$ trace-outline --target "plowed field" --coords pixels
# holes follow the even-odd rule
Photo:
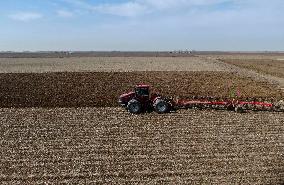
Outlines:
[[[43,183],[104,184],[223,184],[283,184],[284,171],[283,148],[284,138],[284,119],[283,114],[262,112],[258,113],[239,114],[225,111],[205,111],[183,110],[173,114],[159,115],[154,113],[137,116],[131,116],[120,109],[112,108],[99,108],[61,109],[0,109],[0,131],[1,135],[0,144],[1,149],[0,178],[1,184],[36,184]]]
[[[14,73],[8,74],[0,74],[0,107],[104,107],[117,106],[118,95],[133,89],[136,84],[143,83],[152,85],[152,90],[160,93],[166,96],[172,96],[189,97],[198,95],[201,96],[210,96],[228,98],[233,90],[237,92],[242,97],[258,97],[282,99],[283,95],[274,86],[264,82],[256,82],[249,78],[239,77],[231,73],[223,72],[127,72],[123,73],[119,72],[114,73],[108,72],[96,72],[92,73],[24,73],[18,74]]]

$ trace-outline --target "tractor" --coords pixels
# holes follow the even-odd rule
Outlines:
[[[121,95],[119,98],[119,103],[121,106],[126,108],[130,113],[137,114],[144,112],[152,111],[153,110],[160,114],[169,112],[170,111],[172,107],[172,103],[170,99],[164,98],[158,94],[156,93],[150,93],[150,86],[148,85],[141,84],[135,86],[134,91],[129,92]]]

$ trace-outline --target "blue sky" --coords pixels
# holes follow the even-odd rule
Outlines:
[[[33,51],[44,50],[131,50],[177,50],[181,49],[247,51],[261,51],[265,50],[284,51],[284,0],[279,0],[11,0],[0,2],[0,51],[20,51],[29,50]]]

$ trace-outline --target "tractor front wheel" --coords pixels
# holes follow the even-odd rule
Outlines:
[[[141,113],[142,109],[142,107],[139,101],[138,101],[134,99],[133,99],[129,101],[127,107],[128,111],[133,114],[137,114]]]
[[[156,112],[160,114],[169,112],[170,110],[170,106],[165,100],[161,99],[158,99],[154,102],[153,106]]]

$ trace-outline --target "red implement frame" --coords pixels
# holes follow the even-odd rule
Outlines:
[[[229,100],[217,101],[213,101],[206,99],[197,100],[177,99],[178,100],[174,101],[174,106],[177,108],[195,108],[193,107],[200,108],[207,108],[224,109],[228,109],[235,110],[233,109],[238,108],[242,110],[260,110],[277,111],[275,105],[271,103],[262,102],[254,101],[247,101]]]

